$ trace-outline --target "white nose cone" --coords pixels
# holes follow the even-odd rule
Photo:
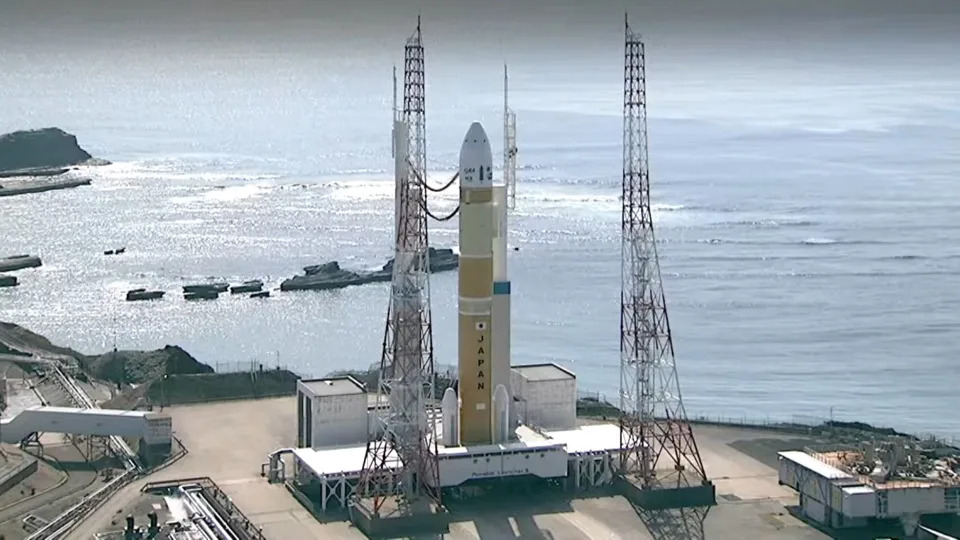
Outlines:
[[[490,144],[487,135],[480,122],[474,122],[469,128],[463,142],[460,152],[460,183],[462,188],[470,189],[491,187],[493,182],[492,155]]]

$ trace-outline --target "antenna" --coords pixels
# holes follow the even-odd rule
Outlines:
[[[396,139],[397,121],[399,121],[397,95],[397,72],[396,67],[394,64],[392,77],[393,87],[393,95],[391,131],[391,157],[395,158],[397,150],[397,137]]]
[[[393,67],[392,84],[393,82],[393,102],[392,109],[395,121],[398,117],[398,104],[397,93],[398,89],[397,84],[397,70],[395,64]]]
[[[672,482],[678,488],[707,484],[706,473],[682,401],[656,246],[651,208],[647,134],[645,47],[639,35],[631,31],[625,15],[622,210],[620,349],[620,423],[621,439],[620,472],[628,482],[637,482],[642,489],[659,489]]]
[[[518,150],[516,144],[516,116],[513,110],[509,106],[508,96],[509,90],[508,68],[504,63],[504,136],[503,151],[504,155],[503,174],[504,182],[506,186],[507,209],[512,211],[515,207],[516,189],[516,159]]]
[[[504,63],[504,111],[509,110],[508,97],[508,90],[509,86],[508,79],[508,67],[506,63]]]
[[[436,400],[429,277],[429,248],[427,220],[425,75],[424,51],[419,18],[417,28],[404,47],[404,76],[402,108],[395,123],[399,142],[396,146],[397,164],[395,252],[377,391],[378,410],[387,411],[377,432],[369,434],[360,480],[354,492],[354,509],[376,520],[389,515],[394,517],[414,515],[424,507],[436,507],[441,505],[437,451],[436,423],[428,413],[428,404]]]

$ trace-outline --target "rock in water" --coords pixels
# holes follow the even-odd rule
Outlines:
[[[45,128],[36,130],[18,131],[0,136],[0,171],[36,168],[54,168],[82,164],[93,157],[79,146],[76,137],[58,128]]]
[[[9,272],[27,268],[32,268],[42,266],[42,262],[40,258],[32,255],[15,255],[17,256],[0,257],[0,272]]]
[[[338,289],[353,285],[360,285],[368,283],[390,281],[392,277],[392,271],[394,262],[391,258],[381,269],[370,272],[356,272],[342,269],[337,261],[304,267],[304,274],[282,281],[280,291]],[[456,269],[459,264],[459,257],[452,249],[446,248],[437,249],[430,247],[428,252],[430,272],[440,272]]]

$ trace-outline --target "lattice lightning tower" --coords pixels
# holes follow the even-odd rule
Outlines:
[[[682,402],[656,247],[650,200],[647,137],[645,59],[644,43],[626,22],[625,41],[621,268],[622,276],[620,333],[621,337],[620,423],[621,437],[621,472],[644,488],[666,487],[675,482],[676,487],[703,484],[706,480],[705,471]]]
[[[396,501],[398,510],[410,509],[415,502],[440,502],[434,421],[427,414],[428,403],[434,399],[434,365],[430,300],[426,189],[422,179],[426,178],[425,94],[424,52],[419,17],[417,28],[405,45],[405,56],[402,113],[395,120],[395,130],[400,127],[394,147],[398,166],[396,249],[392,272],[391,295],[384,337],[377,401],[389,408],[382,425],[384,437],[369,440],[357,495],[361,498],[371,497],[373,515],[380,515],[382,506],[390,500]]]

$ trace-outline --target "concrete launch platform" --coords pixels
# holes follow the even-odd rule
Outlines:
[[[472,501],[468,508],[452,507],[448,516],[450,523],[446,540],[493,540],[516,538],[579,540],[599,538],[640,540],[727,539],[828,539],[826,535],[793,517],[785,507],[798,504],[796,493],[777,484],[776,451],[802,448],[811,441],[779,432],[716,426],[694,426],[703,460],[716,485],[718,504],[705,513],[690,510],[652,511],[637,512],[623,496],[601,495],[575,499],[524,495],[493,501]],[[346,515],[331,517],[319,522],[282,484],[268,484],[259,474],[264,455],[277,448],[294,446],[296,402],[292,397],[165,408],[173,418],[176,433],[190,453],[172,465],[124,489],[87,519],[76,532],[76,538],[90,538],[96,532],[117,528],[109,523],[135,509],[142,496],[139,491],[145,482],[193,476],[211,476],[269,539],[362,539],[366,536],[348,522]]]
[[[612,479],[609,466],[595,472],[591,460],[598,456],[609,456],[620,449],[619,430],[616,425],[605,423],[583,425],[571,430],[549,431],[537,431],[521,425],[516,431],[516,440],[498,444],[448,447],[438,443],[437,450],[441,487],[457,486],[473,479],[530,475],[542,478],[562,478],[588,461],[589,475],[576,477],[576,485],[606,483]],[[366,450],[366,444],[319,449],[299,448],[290,450],[294,457],[294,477],[299,484],[311,486],[319,498],[320,511],[325,512],[330,508],[343,507],[360,477]],[[388,463],[399,466],[396,456],[388,457]]]

